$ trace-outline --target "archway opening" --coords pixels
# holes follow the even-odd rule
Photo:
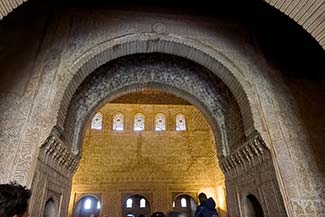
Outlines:
[[[74,176],[70,202],[74,200],[73,195],[86,191],[88,193],[101,192],[103,198],[107,198],[107,208],[102,208],[108,212],[102,214],[121,216],[138,216],[142,214],[147,216],[156,211],[167,213],[174,210],[194,217],[196,206],[194,198],[179,192],[188,192],[195,197],[201,192],[205,193],[216,201],[218,210],[223,210],[222,216],[226,216],[226,204],[217,203],[225,200],[225,195],[218,195],[218,188],[225,188],[225,178],[218,164],[216,143],[212,129],[204,115],[193,105],[180,97],[161,91],[148,89],[123,95],[102,106],[88,120],[82,146],[82,157],[79,168]],[[101,131],[92,127],[92,122],[97,120],[98,114],[102,114]],[[115,128],[117,121],[116,116],[123,117],[123,125],[120,121],[119,129]],[[141,114],[141,130],[136,128],[138,114]],[[141,200],[145,201],[145,207],[141,207]],[[147,195],[146,198],[139,195]],[[156,125],[160,126],[158,131]],[[176,206],[172,207],[174,201]]]
[[[264,215],[263,210],[258,200],[254,195],[250,194],[245,198],[244,203],[245,203],[244,207],[245,211],[245,216],[248,217],[263,217]]]

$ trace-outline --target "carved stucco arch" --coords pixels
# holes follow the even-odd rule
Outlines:
[[[194,40],[173,36],[155,33],[143,33],[139,34],[132,34],[105,41],[95,46],[79,56],[59,83],[62,84],[56,97],[57,104],[60,104],[56,125],[63,133],[69,106],[73,96],[77,89],[86,77],[98,68],[106,63],[119,57],[133,54],[146,53],[152,53],[156,52],[161,53],[170,54],[186,58],[203,66],[207,69],[215,74],[230,90],[239,106],[245,133],[248,136],[255,132],[254,120],[259,120],[256,114],[252,114],[249,99],[245,91],[252,91],[250,90],[244,90],[243,86],[239,81],[244,82],[247,80],[239,68],[228,58],[218,51],[199,42]],[[66,81],[69,81],[68,85]]]
[[[148,89],[166,92],[182,98],[194,105],[204,114],[211,126],[217,143],[218,155],[219,159],[229,154],[229,147],[237,143],[243,142],[245,136],[239,113],[239,109],[229,90],[215,75],[203,67],[199,65],[179,57],[169,55],[155,54],[148,55],[135,55],[119,58],[98,69],[85,80],[78,89],[71,102],[64,128],[65,129],[63,136],[67,144],[72,144],[72,150],[75,155],[81,153],[81,144],[86,122],[100,107],[120,96],[130,93]],[[155,61],[147,60],[152,57]],[[231,132],[236,132],[236,135],[232,135]]]
[[[307,0],[303,1],[299,0],[263,0],[267,3],[286,15],[291,19],[292,19],[309,33],[325,50],[325,39],[324,35],[325,29],[324,15],[325,1],[323,0]],[[19,6],[29,0],[0,0],[0,19],[2,19]]]

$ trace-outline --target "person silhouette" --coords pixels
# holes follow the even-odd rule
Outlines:
[[[198,195],[198,196],[200,204],[197,208],[195,213],[195,217],[217,217],[219,216],[217,211],[215,208],[216,205],[215,202],[212,197],[207,198],[206,194],[202,192]]]

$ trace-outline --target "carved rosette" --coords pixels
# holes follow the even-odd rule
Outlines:
[[[67,149],[67,145],[60,139],[57,131],[53,129],[50,135],[42,146],[41,145],[39,156],[39,160],[40,160],[44,163],[62,174],[66,174],[68,177],[72,177],[79,165],[80,160],[80,156],[75,156]]]
[[[266,145],[261,137],[258,133],[255,133],[252,137],[237,149],[230,154],[230,155],[221,160],[220,161],[220,166],[223,171],[225,174],[234,173],[238,174],[239,173],[246,170],[246,169],[251,168],[259,164],[264,161],[267,157],[269,153],[269,151]]]

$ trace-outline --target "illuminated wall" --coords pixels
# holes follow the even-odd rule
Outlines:
[[[166,213],[172,209],[172,202],[178,195],[185,193],[197,200],[197,195],[202,191],[215,199],[218,208],[222,215],[226,213],[224,178],[223,174],[219,167],[216,155],[216,147],[212,132],[206,120],[196,108],[190,105],[156,105],[111,103],[98,110],[102,116],[102,130],[91,129],[91,119],[89,121],[84,140],[80,166],[73,178],[73,185],[71,195],[69,212],[71,217],[73,208],[81,197],[87,194],[95,195],[101,202],[101,216],[121,216],[123,202],[126,197],[135,194],[143,195],[150,204],[151,212],[162,211]],[[159,112],[166,116],[166,131],[155,131],[155,117]],[[139,113],[144,114],[144,131],[134,131],[134,115]],[[123,114],[123,131],[113,131],[114,116],[119,112]],[[186,126],[186,131],[176,131],[176,118],[177,114],[184,114]]]

